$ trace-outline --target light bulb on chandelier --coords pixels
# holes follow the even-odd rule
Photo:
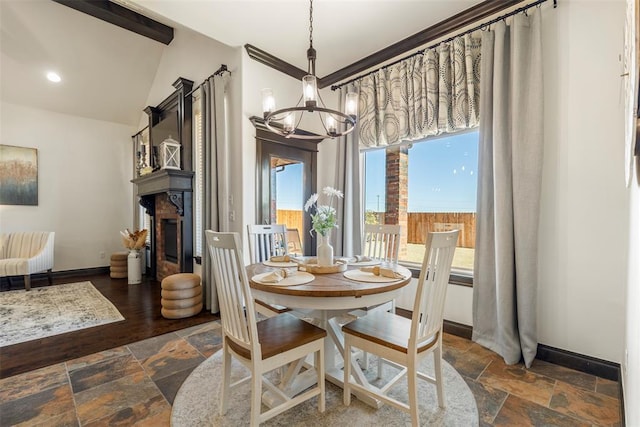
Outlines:
[[[319,94],[315,72],[316,51],[313,47],[313,0],[310,0],[309,25],[310,33],[309,38],[310,46],[307,51],[308,67],[307,74],[302,79],[302,95],[295,106],[276,110],[275,98],[272,90],[268,88],[262,89],[262,103],[265,126],[273,132],[288,137],[293,137],[301,139],[334,138],[346,135],[354,130],[357,119],[358,94],[354,92],[348,92],[345,97],[344,112],[327,108]],[[312,135],[301,133],[295,133],[305,113],[309,113],[316,117],[325,133]]]

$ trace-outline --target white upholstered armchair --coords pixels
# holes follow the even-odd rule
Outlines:
[[[14,233],[4,234],[0,235],[0,277],[24,276],[25,289],[30,291],[30,275],[36,273],[48,271],[49,284],[52,284],[52,278],[51,273],[54,263],[54,232],[16,232]]]

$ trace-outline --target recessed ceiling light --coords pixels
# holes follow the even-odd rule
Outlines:
[[[56,72],[50,71],[46,74],[47,79],[52,82],[57,83],[61,81],[61,77]]]

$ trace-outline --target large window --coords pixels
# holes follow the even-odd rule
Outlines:
[[[475,245],[475,219],[477,184],[478,146],[478,130],[430,138],[404,146],[373,150],[365,152],[365,223],[400,223],[404,230],[403,244],[400,249],[400,261],[419,264],[423,260],[425,239],[427,231],[446,231],[458,228],[460,233],[453,263],[454,270],[471,275],[473,268]]]

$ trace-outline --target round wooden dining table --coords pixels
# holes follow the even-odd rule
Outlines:
[[[314,280],[308,283],[290,286],[279,286],[275,284],[265,284],[252,280],[253,276],[279,269],[261,264],[252,264],[247,267],[247,273],[254,298],[268,303],[288,307],[301,318],[312,319],[313,323],[325,329],[331,339],[325,339],[325,375],[326,379],[343,388],[343,371],[344,339],[339,321],[347,316],[349,312],[360,308],[376,306],[393,300],[399,296],[401,289],[411,282],[411,273],[407,268],[395,266],[394,269],[402,273],[404,278],[386,282],[368,282],[352,280],[344,276],[343,272],[324,274],[314,273]],[[310,381],[315,381],[315,375],[294,375],[285,379],[290,382],[284,386],[291,395],[308,387]],[[363,385],[368,384],[365,376],[356,359],[352,358],[352,370],[355,380]],[[372,406],[379,407],[380,402],[368,397],[357,395],[359,399]],[[357,269],[357,266],[349,266],[348,269]]]

